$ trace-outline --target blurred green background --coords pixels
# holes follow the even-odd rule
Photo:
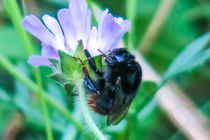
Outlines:
[[[142,54],[145,58],[160,75],[163,75],[171,61],[191,42],[197,38],[210,30],[210,0],[174,0],[174,4],[168,14],[168,18],[163,23],[154,39],[146,50],[141,48]],[[31,140],[42,140],[46,138],[44,121],[40,104],[40,100],[36,95],[32,94],[30,90],[18,80],[12,76],[4,69],[0,66],[0,139]],[[151,140],[179,140],[188,139],[181,129],[176,127],[176,125],[169,119],[169,115],[162,110],[159,106],[155,106],[146,116],[142,117],[134,116],[137,118],[137,122],[132,122],[132,115],[127,115],[126,119],[116,126],[108,127],[104,125],[105,119],[95,114],[93,117],[99,127],[102,131],[109,139],[130,140],[136,139]],[[16,31],[4,6],[2,1],[0,1],[0,52],[14,64],[18,70],[25,74],[29,78],[34,81],[33,68],[27,64],[28,55],[19,36]],[[184,92],[193,103],[198,110],[201,111],[206,118],[210,118],[210,64],[208,61],[206,64],[189,72],[176,77],[174,81]],[[157,11],[159,6],[164,0],[137,0],[136,4],[135,17],[136,20],[132,27],[133,32],[132,39],[134,46],[138,49]],[[77,99],[67,96],[63,88],[47,76],[52,72],[49,68],[40,67],[43,88],[54,98],[69,109],[78,121],[84,120]],[[81,139],[87,138],[71,124],[57,111],[53,107],[48,106],[49,115],[54,139],[62,140]],[[68,7],[68,0],[25,0],[27,14],[33,14],[40,18],[43,14],[47,13],[55,17],[59,9]],[[125,0],[91,0],[90,3],[94,2],[103,9],[108,8],[113,15],[118,16],[126,17],[126,9],[128,5]],[[40,54],[41,49],[40,42],[33,37],[35,54]],[[17,0],[22,13],[24,8],[20,0]],[[87,124],[83,123],[84,126],[89,132]],[[124,39],[127,45],[127,34]],[[148,72],[143,70],[144,73]]]

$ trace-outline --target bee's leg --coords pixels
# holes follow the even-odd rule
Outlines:
[[[97,89],[96,84],[90,77],[87,69],[83,62],[80,58],[74,57],[74,58],[79,60],[81,62],[82,66],[82,71],[84,79],[83,83],[86,89],[90,91],[92,93],[94,93],[99,94],[99,90]]]
[[[101,72],[101,71],[97,69],[96,64],[94,58],[92,58],[88,50],[84,47],[83,46],[83,50],[85,55],[88,59],[88,62],[90,67],[95,73],[98,77],[97,86],[99,91],[102,91],[104,88],[105,84],[105,80],[103,76],[104,74],[104,72]]]
[[[102,77],[104,73],[97,69],[96,64],[94,58],[92,58],[89,52],[85,47],[81,41],[80,42],[81,46],[82,45],[85,56],[87,57],[90,68],[94,71],[97,76]]]

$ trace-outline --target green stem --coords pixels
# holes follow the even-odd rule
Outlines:
[[[41,94],[40,97],[41,103],[41,107],[44,114],[45,128],[45,130],[47,134],[47,139],[49,140],[53,140],[52,130],[51,129],[49,116],[47,107],[46,102],[44,96],[46,95]]]
[[[83,85],[82,84],[78,84],[79,90],[80,103],[82,108],[82,112],[87,123],[87,124],[91,130],[92,132],[96,137],[97,138],[100,140],[106,140],[105,136],[102,133],[99,129],[94,122],[92,118],[89,110],[88,107],[85,97],[85,93],[83,87]],[[81,83],[83,82],[78,82]]]
[[[35,94],[40,97],[41,97],[42,94],[45,95],[44,98],[48,104],[52,106],[52,107],[58,111],[71,123],[83,134],[89,139],[91,140],[94,138],[88,133],[86,133],[85,129],[84,129],[82,124],[76,121],[71,113],[62,105],[54,99],[46,92],[25,76],[14,67],[0,52],[0,66],[6,70],[14,77],[19,80],[31,90]]]
[[[23,28],[21,22],[22,24],[22,17],[17,4],[16,0],[3,0],[3,2],[8,13],[12,21],[14,26],[18,33],[23,43],[25,48],[27,51],[29,55],[33,54],[33,46],[31,42],[31,40],[27,33]]]
[[[135,21],[135,13],[136,13],[135,11],[137,0],[126,0],[126,7],[127,5],[126,10],[126,14],[127,18],[131,21],[131,30],[132,31],[128,32],[128,49],[131,51],[132,50],[134,46],[132,45],[134,45],[133,42],[134,35]]]
[[[47,136],[48,140],[53,140],[52,130],[51,129],[49,115],[45,99],[46,93],[42,92],[44,93],[40,94],[41,107],[44,114],[45,128],[45,129]],[[36,67],[34,67],[34,72],[37,83],[40,89],[42,89],[42,82],[39,69]]]
[[[44,113],[45,129],[47,135],[47,139],[49,140],[53,140],[52,130],[51,129],[49,115],[46,102],[45,99],[45,95],[47,95],[43,92],[44,93],[40,94],[40,98],[42,111]],[[34,72],[37,83],[40,89],[42,89],[42,82],[39,69],[35,67],[34,68]]]
[[[22,27],[21,22],[22,24],[22,17],[16,1],[17,0],[3,0],[3,1],[11,19],[22,41],[24,45],[26,50],[27,50],[29,57],[32,53],[33,55],[33,47],[32,42],[30,38],[26,32]],[[41,102],[41,107],[44,114],[45,126],[47,137],[48,140],[53,140],[52,130],[51,129],[50,124],[50,120],[49,118],[47,106],[44,97],[46,95],[42,94],[41,94],[40,98]],[[39,69],[38,68],[34,68],[34,73],[36,81],[40,88],[42,88],[42,83]],[[22,2],[23,10],[24,14],[26,14],[26,9],[25,5],[24,0],[20,1]]]
[[[25,0],[21,0],[21,3],[23,11],[23,16],[26,16],[27,12],[26,5],[25,4]]]

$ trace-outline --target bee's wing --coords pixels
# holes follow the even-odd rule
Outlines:
[[[118,94],[116,94],[115,97],[114,101],[113,99],[113,104],[108,115],[107,121],[107,125],[114,124],[112,125],[117,125],[125,116],[126,115],[131,104],[133,100],[133,97],[129,97],[125,98]]]

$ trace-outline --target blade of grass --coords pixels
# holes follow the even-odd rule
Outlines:
[[[19,35],[21,40],[22,40],[23,43],[25,48],[27,51],[29,55],[33,54],[33,48],[31,40],[27,33],[23,28],[21,24],[22,23],[22,19],[21,14],[18,7],[16,0],[3,0],[3,4],[4,4],[7,11],[11,19],[13,24]]]
[[[128,48],[130,51],[134,48],[133,45],[134,31],[135,31],[134,27],[136,15],[135,14],[137,0],[126,0],[126,14],[127,18],[131,21],[131,30],[132,31],[128,32]]]
[[[40,97],[41,97],[41,94],[43,94],[45,95],[44,98],[48,104],[52,106],[52,107],[58,111],[71,123],[83,134],[89,139],[91,140],[94,139],[91,134],[87,133],[84,128],[82,124],[81,123],[76,121],[71,113],[62,105],[50,96],[49,95],[48,93],[38,86],[33,82],[16,69],[15,66],[12,65],[7,58],[5,58],[0,52],[0,66],[9,72],[11,75],[19,80],[31,90],[35,94]]]
[[[33,47],[32,42],[30,38],[26,32],[23,28],[21,24],[22,22],[22,17],[16,1],[17,0],[3,0],[3,2],[6,8],[13,23],[24,45],[26,50],[27,50],[29,57],[32,53],[33,55]],[[53,140],[52,130],[51,129],[50,124],[50,120],[49,118],[47,106],[44,97],[46,95],[42,94],[41,94],[40,98],[41,102],[41,107],[44,114],[45,126],[47,137],[48,140]],[[42,88],[42,83],[39,69],[38,68],[34,68],[34,73],[36,80],[36,81],[40,88]],[[25,5],[24,0],[22,0],[22,5],[24,10],[23,11],[25,15],[26,13],[26,9]]]
[[[127,18],[131,21],[131,30],[132,31],[128,32],[128,47],[129,51],[133,51],[134,47],[133,41],[135,28],[136,8],[137,0],[126,0],[126,14]],[[129,139],[133,139],[137,138],[135,136],[135,131],[129,128],[132,128],[135,123],[135,119],[136,117],[133,112],[130,117],[128,117],[130,123],[128,124],[126,129],[129,134]],[[136,111],[137,110],[133,111],[136,112]],[[134,128],[136,127],[135,125]]]
[[[27,12],[25,1],[26,0],[21,0],[22,9],[23,13],[23,16],[26,16]]]
[[[157,36],[165,22],[169,16],[176,2],[176,0],[162,0],[157,11],[145,34],[138,48],[139,48],[140,52],[147,54],[150,50],[153,42]]]

